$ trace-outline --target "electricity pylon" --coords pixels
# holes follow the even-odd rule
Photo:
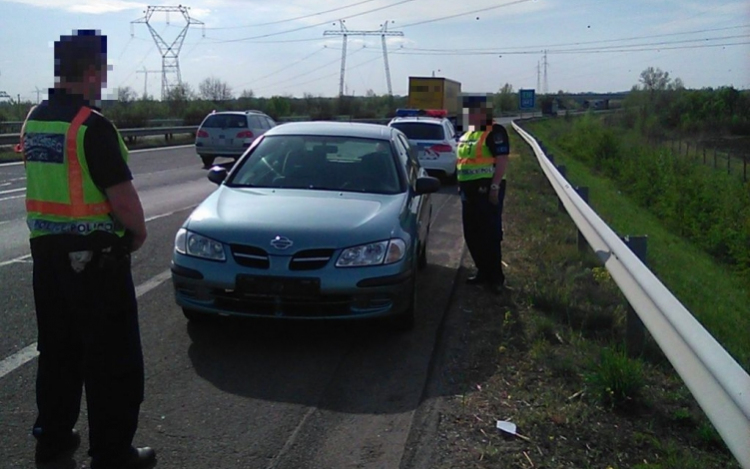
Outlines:
[[[147,99],[148,95],[148,90],[147,86],[148,76],[149,73],[158,73],[162,71],[158,70],[148,70],[144,65],[143,70],[138,70],[137,69],[136,74],[143,73],[145,76],[144,81],[144,85],[143,100]]]
[[[403,32],[399,31],[387,31],[388,20],[382,25],[380,30],[370,31],[349,31],[344,24],[344,20],[339,20],[341,30],[337,31],[331,30],[324,31],[324,36],[333,36],[335,35],[343,37],[342,56],[340,77],[339,96],[343,96],[344,92],[344,83],[347,43],[347,39],[349,35],[364,36],[372,36],[377,35],[381,36],[385,69],[388,90],[388,94],[392,96],[392,91],[389,66],[388,62],[386,42],[386,36],[404,36]]]
[[[203,34],[205,38],[205,24],[198,20],[191,18],[189,14],[189,7],[180,6],[148,6],[144,17],[131,22],[131,36],[134,36],[133,31],[133,23],[145,23],[149,29],[162,57],[162,83],[161,96],[162,100],[167,97],[171,89],[182,84],[179,63],[179,54],[190,25],[195,24],[204,25]],[[152,26],[150,22],[152,15],[156,13],[166,13],[167,17],[167,24],[169,24],[169,12],[175,12],[180,13],[186,21],[185,26],[171,44],[167,43]]]

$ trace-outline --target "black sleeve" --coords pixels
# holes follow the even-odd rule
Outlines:
[[[498,124],[494,124],[490,133],[484,142],[493,156],[508,155],[510,151],[509,137],[507,131],[504,126]]]
[[[121,153],[118,135],[116,130],[112,123],[98,115],[94,115],[87,123],[87,128],[84,138],[84,149],[87,163],[93,182],[102,190],[123,182],[132,180],[132,175]]]

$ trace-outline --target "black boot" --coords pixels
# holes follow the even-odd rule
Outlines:
[[[156,462],[156,451],[149,447],[142,447],[140,448],[132,448],[128,455],[121,459],[103,462],[92,460],[91,469],[149,469],[155,466]]]
[[[41,436],[37,437],[37,442],[35,454],[35,461],[39,464],[44,464],[56,461],[66,456],[71,456],[80,445],[81,441],[81,437],[77,430],[73,429],[70,433],[62,437],[57,437]]]
[[[466,284],[473,285],[479,285],[487,283],[488,279],[485,275],[483,275],[479,272],[478,272],[473,275],[468,277],[466,280]]]

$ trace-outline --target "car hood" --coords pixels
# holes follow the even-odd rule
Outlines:
[[[192,213],[185,226],[192,231],[229,244],[246,244],[260,247],[274,254],[282,255],[308,248],[341,248],[386,239],[399,232],[405,210],[406,194],[387,195],[291,189],[252,189],[221,186]],[[289,249],[281,250],[271,247],[270,241],[279,236],[287,238],[294,243]]]

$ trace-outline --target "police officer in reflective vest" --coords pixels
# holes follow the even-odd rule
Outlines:
[[[136,448],[132,445],[144,392],[144,371],[135,292],[130,269],[130,253],[142,247],[147,235],[142,205],[132,183],[132,176],[127,164],[127,150],[116,128],[94,106],[101,98],[101,89],[107,77],[106,37],[93,30],[78,30],[54,43],[56,85],[49,92],[49,98],[31,111],[26,120],[19,147],[24,156],[27,179],[26,205],[33,265],[33,285],[38,327],[37,418],[32,431],[37,440],[36,459],[38,463],[47,463],[70,457],[80,444],[80,437],[74,427],[78,419],[83,386],[87,396],[91,469],[150,467],[155,461],[155,452],[150,448]]]
[[[464,96],[464,108],[465,120],[468,116],[469,130],[460,137],[457,153],[457,177],[462,204],[462,216],[464,236],[468,248],[478,271],[466,281],[471,284],[484,284],[493,292],[501,294],[504,290],[505,277],[502,269],[501,250],[501,242],[503,238],[502,221],[503,204],[506,186],[505,175],[508,161],[509,147],[509,140],[507,132],[503,126],[493,123],[492,109],[485,96]]]

